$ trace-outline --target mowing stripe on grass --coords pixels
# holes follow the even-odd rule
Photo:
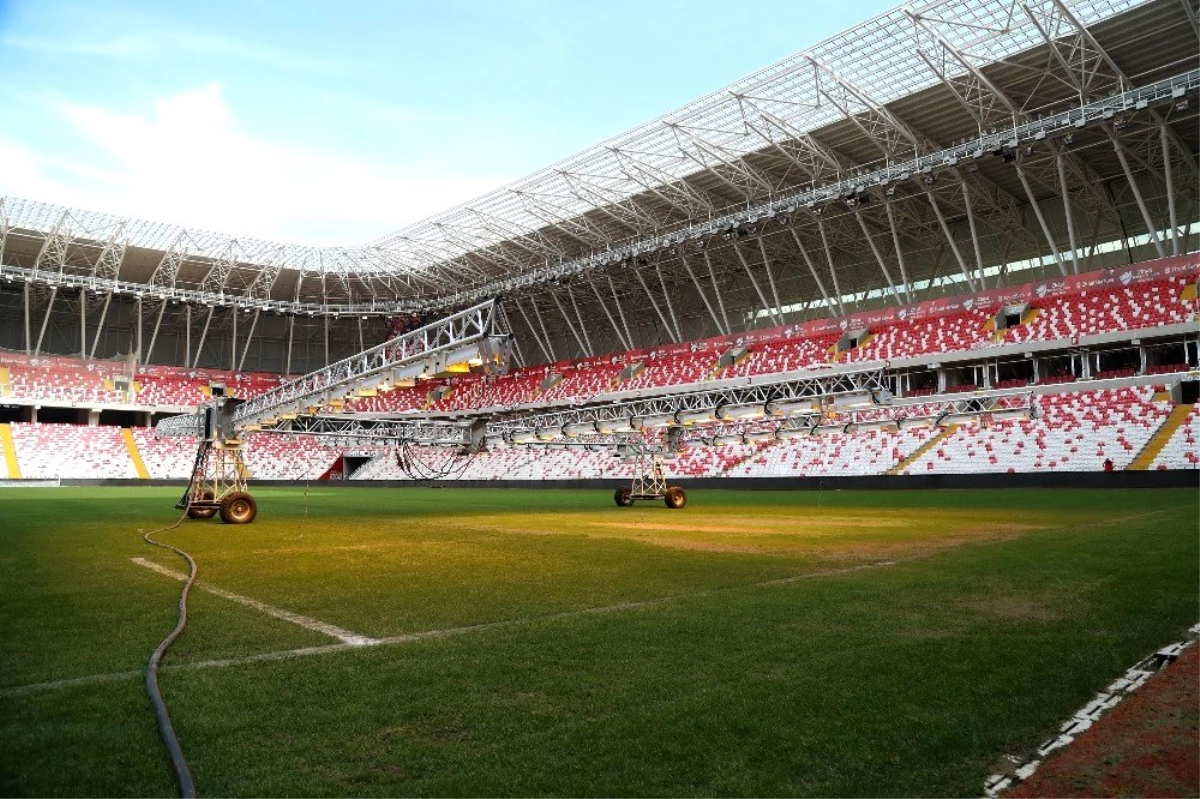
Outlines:
[[[377,645],[379,640],[352,632],[330,624],[263,603],[257,600],[225,590],[206,582],[198,581],[195,586],[209,593],[252,608],[270,616],[292,623],[309,630],[330,636],[351,647]],[[130,560],[136,564],[173,579],[184,582],[188,576],[142,558],[135,557]]]
[[[930,555],[925,554],[902,559],[882,561],[843,568],[824,570],[748,584],[730,586],[631,602],[442,629],[425,631],[369,640],[372,646],[397,645],[446,638],[469,633],[583,616],[654,608],[685,599],[705,597],[737,590],[774,587],[815,578],[844,575],[924,559]],[[341,643],[286,650],[279,650],[237,657],[162,666],[168,670],[219,668],[343,652],[362,647],[363,644]],[[58,680],[0,689],[0,697],[95,683],[114,681],[142,675],[140,671],[127,671]],[[144,563],[148,567],[177,579],[184,576],[156,564]],[[207,590],[213,590],[198,581],[197,586]],[[236,601],[256,602],[242,597]],[[217,595],[226,596],[228,591]]]

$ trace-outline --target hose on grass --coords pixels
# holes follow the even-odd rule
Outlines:
[[[179,597],[179,608],[176,626],[159,644],[150,657],[145,670],[145,685],[154,710],[160,735],[170,757],[179,785],[181,798],[188,799],[197,796],[194,780],[188,763],[177,738],[164,700],[158,684],[158,672],[162,657],[184,630],[187,623],[187,602],[190,589],[197,575],[197,566],[190,554],[180,548],[151,539],[152,535],[177,528],[187,516],[186,510],[174,524],[144,533],[142,538],[146,543],[173,551],[188,563],[189,573]]]

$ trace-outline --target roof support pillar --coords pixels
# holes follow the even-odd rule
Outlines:
[[[788,228],[793,240],[802,256],[815,283],[825,302],[825,306],[831,314],[835,310],[841,311],[840,297],[834,299],[828,292],[816,269],[813,261],[794,228]]]
[[[39,355],[52,310],[56,299],[58,290],[57,286],[52,286],[49,301],[35,346],[32,354],[35,358]]]
[[[757,240],[759,249],[768,278],[768,282],[779,318],[782,322],[782,306],[773,275],[773,271],[771,267],[769,258],[765,248],[764,238],[761,234]]]
[[[1160,138],[1164,168],[1164,176],[1168,205],[1172,255],[1179,255],[1181,251],[1179,242],[1177,213],[1170,154],[1170,133],[1167,125],[1164,121],[1160,126]]]
[[[888,227],[892,229],[892,244],[896,252],[896,265],[900,266],[900,280],[904,285],[904,295],[912,303],[912,283],[908,278],[908,271],[905,267],[904,258],[904,251],[900,246],[900,229],[896,224],[895,213],[892,209],[892,203],[889,199],[883,206],[883,210],[888,212]],[[972,236],[974,233],[974,223],[972,220],[971,228]],[[970,205],[967,205],[967,214],[970,215]]]
[[[1062,275],[1067,276],[1067,270],[1053,238],[1052,234],[1022,167],[1018,165],[1016,171],[1030,204],[1048,245],[1052,252]]]
[[[754,289],[762,304],[762,308],[767,312],[773,324],[778,326],[780,323],[776,315],[777,309],[770,304],[761,289],[757,281],[754,277],[748,262],[735,241],[731,246],[743,267]],[[752,318],[751,324],[753,324],[753,318],[758,317],[755,313]]]
[[[288,323],[288,328],[286,352],[284,370],[284,374],[291,374],[294,340],[295,317],[289,314]],[[189,317],[189,329],[190,327],[190,315]]]
[[[613,329],[622,348],[628,350],[633,349],[632,342],[626,340],[625,336],[608,307],[595,282],[590,284],[600,306]]]
[[[899,295],[891,275],[870,231],[867,227],[861,213],[855,212],[854,216],[868,244],[870,249],[876,260],[885,278],[891,293],[897,303],[903,303],[904,301]]]
[[[680,343],[683,339],[683,335],[670,298],[670,292],[667,287],[663,278],[660,265],[656,263],[655,270],[661,287],[664,293],[664,297],[670,317],[672,321],[676,335],[676,341]]]
[[[571,286],[568,283],[567,290],[575,315],[579,323],[581,332],[583,336],[585,345],[585,353],[589,356],[595,354],[594,350],[590,341],[590,337]]]
[[[708,252],[705,249],[703,256],[710,279],[722,318],[724,321],[724,328],[726,336],[731,333],[731,328],[728,318],[722,295],[715,277],[715,272]]]
[[[86,289],[81,289],[79,295],[79,322],[80,348],[79,357],[82,359],[87,357],[86,319],[87,303]]]
[[[551,363],[555,360],[547,345],[538,334],[537,330],[534,326],[521,303],[517,302],[516,306],[523,318],[535,341],[539,346],[548,362],[546,363]]]
[[[153,353],[158,335],[167,305],[167,300],[163,298],[160,307],[152,333],[148,350],[142,363],[149,363]]]
[[[260,309],[256,308],[253,315],[251,324],[238,365],[237,371],[243,371],[245,363],[252,341],[256,328],[260,313]],[[361,346],[361,317],[359,317],[360,325],[359,331],[360,333],[360,348]]]
[[[634,273],[642,287],[647,298],[650,302],[655,312],[661,321],[663,326],[666,330],[669,338],[675,343],[680,343],[669,323],[649,289],[640,271],[633,269]]]
[[[935,198],[933,193],[926,188],[926,195],[934,211],[940,227],[969,287],[972,292],[978,291],[955,239]]]
[[[530,305],[538,322],[546,344],[545,348],[548,354],[550,363],[556,361],[552,346],[551,338],[549,335],[542,316],[536,303],[530,300]]]
[[[88,357],[94,359],[108,311],[111,303],[112,295],[111,289],[106,295],[102,309],[102,313],[98,322],[90,351]]]
[[[32,348],[31,325],[30,315],[31,309],[31,293],[30,284],[27,280],[24,284],[23,293],[24,336],[25,354],[28,356],[32,355]]]
[[[1133,194],[1146,226],[1148,235],[1153,243],[1160,258],[1166,257],[1165,249],[1158,235],[1155,224],[1145,202],[1128,162],[1124,147],[1114,134],[1111,128],[1107,128],[1107,132],[1112,142],[1128,184]]]
[[[681,254],[680,259],[712,319],[717,332],[728,336],[728,331],[723,328],[712,305],[707,297],[695,275],[687,259]]]
[[[960,176],[960,183],[973,247],[978,285],[980,289],[986,289],[986,280],[984,272],[984,264],[981,249],[981,245],[978,233],[975,214],[973,208],[969,186]]]
[[[197,367],[203,348],[215,311],[215,306],[209,306],[208,312],[191,365],[193,369]]]
[[[839,309],[844,316],[846,312],[842,300],[843,294],[840,287],[832,256],[832,252],[829,243],[823,220],[819,215],[817,218],[817,224],[826,258],[833,286]]]
[[[630,329],[612,279],[611,274],[606,276],[618,315],[625,329],[628,341],[630,345],[628,349],[633,349],[635,341]]]
[[[562,305],[555,292],[549,291],[552,300],[560,312],[568,328],[577,342],[585,358],[590,354],[590,349],[580,335],[571,319]]]
[[[1067,186],[1063,153],[1059,149],[1055,154],[1056,168],[1059,181],[1060,192],[1063,202],[1064,217],[1068,232],[1072,269],[1075,274],[1079,274],[1078,253],[1078,247],[1074,222],[1070,200],[1070,195]]]

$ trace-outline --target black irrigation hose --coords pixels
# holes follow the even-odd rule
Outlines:
[[[153,540],[151,535],[178,527],[187,516],[186,511],[173,525],[145,533],[142,538],[149,544],[171,550],[186,560],[189,566],[189,574],[180,593],[177,624],[170,634],[162,640],[150,657],[145,672],[145,685],[155,713],[161,739],[166,747],[178,780],[181,798],[188,799],[197,796],[194,780],[176,735],[158,684],[158,672],[160,663],[167,650],[183,632],[187,622],[187,601],[190,589],[197,575],[197,567],[194,560],[187,552],[174,546]]]

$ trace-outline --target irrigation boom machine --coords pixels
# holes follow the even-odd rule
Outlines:
[[[324,408],[337,407],[360,391],[394,386],[398,383],[475,368],[497,373],[507,368],[510,335],[500,327],[494,298],[407,333],[246,400],[229,397],[216,398],[198,408],[196,412],[163,419],[155,428],[159,437],[195,436],[198,446],[189,485],[177,506],[193,519],[210,518],[219,513],[224,522],[234,524],[252,523],[257,514],[257,504],[246,485],[249,474],[242,453],[244,436],[251,432],[293,433],[292,421],[318,415]],[[429,434],[422,420],[393,422],[392,437],[411,441]],[[435,432],[444,436],[444,426]]]
[[[194,518],[210,518],[219,513],[226,523],[252,522],[258,509],[247,487],[248,472],[242,454],[243,438],[250,432],[294,434],[330,438],[339,444],[393,445],[402,469],[411,445],[451,447],[469,455],[496,446],[607,448],[635,463],[633,480],[613,493],[616,504],[627,508],[637,500],[661,499],[668,508],[680,509],[688,503],[684,488],[669,483],[664,461],[686,447],[757,443],[873,428],[954,424],[968,420],[1025,417],[1034,411],[1029,391],[991,390],[962,398],[895,398],[884,369],[855,366],[816,374],[790,374],[698,384],[649,396],[616,393],[590,402],[565,401],[557,408],[514,407],[460,412],[449,416],[435,412],[353,415],[341,412],[345,400],[355,394],[474,367],[494,373],[506,370],[510,335],[498,328],[495,301],[488,301],[304,376],[251,399],[217,398],[190,414],[164,419],[155,429],[160,436],[196,436],[198,447],[191,480],[178,506]],[[441,480],[452,473],[426,467],[414,480]]]

